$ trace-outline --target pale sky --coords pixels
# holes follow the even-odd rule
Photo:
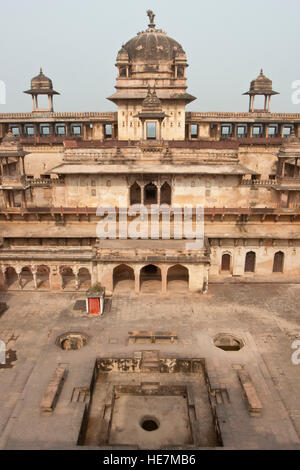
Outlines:
[[[186,108],[192,111],[248,111],[248,97],[240,95],[249,89],[250,81],[258,75],[262,67],[267,77],[273,80],[273,88],[281,94],[272,98],[271,111],[300,113],[300,105],[291,104],[292,81],[300,80],[299,41],[300,0],[217,0],[213,1],[191,0],[116,0],[112,1],[94,0],[16,0],[12,2],[1,0],[1,22],[0,33],[1,57],[0,80],[5,81],[7,93],[5,105],[0,104],[0,113],[11,112],[31,112],[31,97],[21,92],[30,88],[30,79],[38,74],[41,65],[45,74],[52,79],[54,87],[62,95],[54,97],[54,111],[116,111],[116,106],[105,98],[114,92],[116,69],[114,65],[117,53],[123,43],[135,36],[138,31],[145,30],[148,24],[147,9],[152,9],[156,15],[155,20],[157,27],[166,31],[168,35],[181,43],[187,55],[189,66],[187,70],[188,92],[198,98]]]

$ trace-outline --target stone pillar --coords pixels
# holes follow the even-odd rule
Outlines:
[[[20,266],[16,266],[15,269],[16,272],[18,277],[18,283],[19,289],[23,289],[22,288],[21,273],[22,269]]]
[[[1,265],[0,268],[0,290],[5,290],[7,289],[7,285],[5,275],[5,269],[6,269],[4,265]]]
[[[232,137],[236,137],[237,135],[237,125],[236,123],[232,123]]]
[[[140,185],[141,189],[141,204],[144,205],[144,189],[145,185],[143,184]]]
[[[209,273],[210,267],[209,265],[205,265],[204,269],[203,282],[203,294],[206,294],[208,291]]]
[[[31,268],[32,276],[33,274],[34,287],[37,291],[38,288],[37,279],[37,267],[34,265],[32,265]]]
[[[268,138],[269,128],[269,124],[266,123],[265,126],[265,137]]]
[[[162,286],[162,294],[166,294],[167,292],[167,275],[168,267],[166,266],[162,266],[161,270]]]
[[[59,267],[57,266],[51,266],[50,271],[49,282],[50,280],[50,289],[53,290],[61,290],[62,288],[62,278],[59,271]]]
[[[233,268],[232,272],[233,276],[240,276],[244,274],[244,257],[241,248],[238,248],[233,257]]]
[[[136,267],[134,271],[135,275],[135,293],[138,294],[140,293],[140,267]]]
[[[91,284],[94,285],[97,281],[98,283],[98,271],[97,264],[96,262],[92,262],[91,271]]]
[[[78,266],[74,266],[73,268],[73,272],[75,276],[75,289],[78,290],[80,286],[79,277],[79,270]]]

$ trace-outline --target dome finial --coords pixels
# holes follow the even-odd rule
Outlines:
[[[263,75],[263,69],[261,67],[260,74],[261,75]]]
[[[40,74],[44,73],[42,71],[42,67],[40,67]]]
[[[150,22],[148,26],[151,28],[155,28],[154,19],[155,15],[152,10],[148,9],[150,10],[147,10],[147,15],[149,18]]]

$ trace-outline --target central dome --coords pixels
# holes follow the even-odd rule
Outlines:
[[[125,44],[122,49],[125,49],[131,62],[143,62],[154,63],[162,61],[173,61],[176,56],[184,53],[182,46],[176,41],[168,36],[164,31],[153,28],[150,28],[145,31],[139,33]]]

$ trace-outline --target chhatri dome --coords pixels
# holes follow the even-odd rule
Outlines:
[[[181,45],[176,41],[168,36],[163,30],[155,28],[154,19],[154,13],[149,9],[147,13],[149,17],[150,22],[146,31],[139,32],[135,37],[131,39],[124,45],[119,53],[121,55],[128,55],[129,62],[140,62],[155,63],[161,61],[173,61],[176,56],[185,55],[185,53]]]
[[[186,68],[188,67],[186,55],[180,43],[169,37],[162,29],[157,29],[154,20],[154,13],[148,9],[147,14],[150,20],[148,27],[145,31],[140,32],[133,38],[124,44],[118,53],[116,63],[118,74],[116,82],[116,93],[107,98],[119,105],[121,100],[139,100],[141,105],[143,99],[147,96],[148,86],[156,88],[157,97],[162,100],[179,100],[187,104],[196,98],[186,92],[187,87],[186,82]]]
[[[116,65],[118,72],[115,85],[116,91],[108,99],[118,105],[118,135],[121,140],[126,136],[133,140],[137,140],[146,135],[148,126],[156,124],[158,137],[166,140],[174,138],[184,139],[185,125],[185,106],[196,98],[187,92],[186,70],[188,66],[186,55],[180,43],[169,37],[162,29],[157,29],[154,20],[155,14],[149,9],[147,13],[150,21],[147,29],[139,33],[123,45],[117,56]],[[150,119],[153,123],[146,123]]]

